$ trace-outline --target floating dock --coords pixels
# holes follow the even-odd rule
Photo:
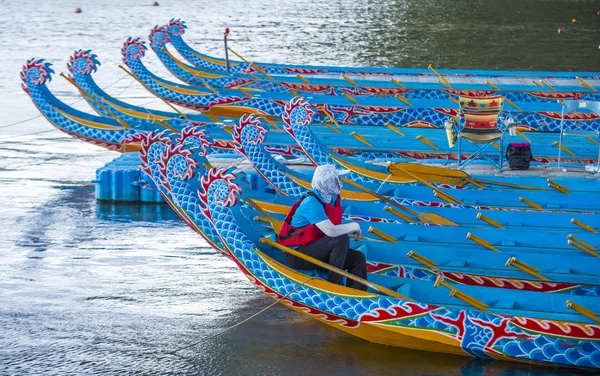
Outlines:
[[[155,204],[163,204],[166,203],[150,178],[143,173],[140,167],[141,162],[138,153],[124,153],[96,171],[95,187],[96,200],[100,201],[130,203]]]
[[[154,183],[140,168],[141,162],[138,153],[124,153],[102,167],[96,170],[96,179],[91,182],[95,184],[95,195],[97,201],[117,203],[160,204],[167,204]],[[252,166],[240,158],[225,157],[211,158],[211,163],[216,167],[237,167],[244,171],[246,178],[253,188],[273,193],[275,191],[250,167]]]

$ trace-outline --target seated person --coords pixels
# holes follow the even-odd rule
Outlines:
[[[363,253],[349,248],[349,233],[355,233],[358,241],[361,237],[361,230],[357,222],[342,224],[342,209],[339,196],[342,184],[339,178],[339,171],[332,165],[323,165],[316,168],[312,181],[313,190],[296,202],[292,207],[285,219],[281,230],[277,238],[278,243],[294,248],[305,254],[362,278],[367,279],[366,260]],[[290,267],[302,269],[314,269],[314,264],[287,253],[284,255]],[[333,283],[342,284],[343,276],[330,270],[327,280]],[[366,291],[367,286],[347,278],[346,286]]]

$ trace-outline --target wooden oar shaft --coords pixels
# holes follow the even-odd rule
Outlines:
[[[417,218],[407,221],[412,222],[431,223],[444,226],[458,226],[457,224],[446,218],[434,213],[420,213],[413,210],[392,200],[369,189],[363,186],[344,177],[342,177],[341,180],[372,196],[395,207],[405,211]]]
[[[131,129],[132,127],[128,125],[128,124],[118,117],[98,101],[86,92],[71,78],[62,73],[59,74],[75,87],[77,88],[82,95],[93,102],[101,108],[125,128]]]
[[[505,187],[509,187],[518,189],[535,190],[543,191],[547,191],[550,189],[546,188],[532,186],[522,185],[495,181],[482,179],[480,179],[476,181],[481,184],[488,185],[493,185]]]
[[[359,184],[349,179],[344,177],[340,177],[340,180],[358,189],[375,197],[380,200],[385,202],[388,204],[405,211],[414,216],[418,216],[417,212],[398,203],[390,199]]]
[[[61,73],[60,75],[63,77],[78,89],[81,93],[85,97],[92,101],[101,108],[124,127],[132,130],[132,127],[116,115],[105,106],[93,97],[86,92],[74,82],[74,80],[68,77]],[[168,129],[175,133],[179,132],[177,129],[171,126],[162,120],[156,120],[156,123],[164,128]]]
[[[398,162],[400,163],[389,163],[388,172],[404,174],[405,170],[415,175],[424,180],[432,181],[438,183],[464,185],[470,183],[480,188],[485,188],[484,185],[493,185],[505,187],[509,187],[519,189],[536,190],[547,191],[550,189],[539,187],[523,185],[480,179],[476,179],[463,171],[453,170],[441,167],[418,165],[419,171],[412,172],[403,167],[411,165],[411,164]]]
[[[354,275],[336,267],[307,255],[303,253],[280,244],[268,237],[260,238],[260,242],[266,244],[302,259],[329,271],[334,272],[347,278],[360,283],[373,289],[389,296],[404,300],[413,301],[412,299],[387,288],[371,282],[367,280]]]
[[[579,77],[576,77],[576,78],[579,82],[579,83],[585,87],[586,87],[594,91],[595,93],[597,90],[595,88]]]
[[[244,58],[239,54],[230,48],[228,47],[227,49],[233,53],[242,60],[250,65],[266,77],[271,81],[274,81],[274,78],[265,72],[264,70],[257,66],[252,62],[250,62]]]
[[[162,101],[176,112],[183,118],[187,120],[189,120],[189,118],[182,112],[175,107],[165,99],[157,94],[153,91],[143,82],[132,73],[124,67],[121,65],[119,65],[119,68],[126,72],[126,73],[138,82],[148,91],[154,95]]]
[[[457,204],[463,204],[461,203],[463,202],[456,198],[451,196],[450,194],[443,191],[437,187],[433,185],[426,180],[416,175],[411,172],[407,171],[401,167],[397,166],[395,167],[402,172],[402,173],[407,175],[414,179],[425,186],[430,188],[432,189],[439,194],[443,198],[447,198]]]
[[[280,233],[279,232],[282,226],[282,222],[278,220],[273,217],[265,210],[258,205],[253,199],[249,198],[248,198],[244,201],[247,203],[251,206],[270,222],[273,228],[276,233]]]
[[[436,187],[431,184],[424,179],[408,171],[401,167],[397,166],[394,167],[398,169],[398,170],[422,184],[432,189],[436,192],[442,196],[446,197],[458,204],[462,204],[462,202],[449,194],[448,194]]]

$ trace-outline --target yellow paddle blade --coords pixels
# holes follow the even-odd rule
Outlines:
[[[282,221],[277,220],[273,217],[257,203],[253,200],[253,199],[250,198],[246,199],[246,203],[247,203],[260,213],[268,222],[270,222],[273,229],[276,234],[278,235],[281,230],[282,226]]]
[[[511,188],[533,190],[549,190],[545,188],[508,183],[497,181],[474,179],[467,173],[463,171],[448,168],[403,162],[388,164],[388,172],[394,176],[405,177],[411,177],[405,173],[410,173],[426,181],[441,184],[463,185],[472,184],[479,188],[486,188],[486,185],[492,185]]]
[[[442,216],[435,213],[424,213],[418,215],[420,221],[445,226],[452,226],[457,227],[460,226],[456,223]]]
[[[412,183],[415,181],[414,178],[404,175],[400,175],[388,174],[371,170],[368,168],[363,167],[353,164],[347,160],[336,155],[329,153],[330,157],[337,163],[345,169],[348,169],[359,175],[365,176],[378,181],[385,182],[400,184],[408,183]]]
[[[412,209],[398,203],[380,194],[370,190],[366,187],[344,177],[341,177],[340,180],[347,183],[368,194],[372,195],[376,197],[380,200],[394,207],[408,212],[417,218],[419,222],[424,223],[429,223],[438,224],[444,226],[457,226],[459,225],[437,214],[433,213],[427,213],[423,214],[415,211]]]
[[[427,181],[442,184],[464,185],[468,183],[470,179],[469,175],[463,171],[433,166],[402,162],[399,162],[388,165],[388,171],[392,175],[400,177],[411,178],[407,176],[404,171],[409,172]]]

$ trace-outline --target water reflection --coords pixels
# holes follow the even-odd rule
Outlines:
[[[438,67],[476,69],[570,70],[598,71],[600,58],[597,37],[600,27],[597,15],[598,3],[593,1],[563,1],[529,0],[525,2],[517,0],[496,1],[442,0],[430,1],[407,0],[391,2],[369,2],[371,13],[359,8],[357,17],[362,16],[365,24],[356,35],[358,39],[357,62],[362,65],[426,67],[431,63]],[[557,33],[558,27],[565,27],[566,32],[562,34]],[[574,24],[572,18],[578,20]]]
[[[115,204],[107,202],[97,202],[95,211],[96,217],[99,220],[114,222],[128,222],[132,221],[153,222],[160,222],[171,221],[183,223],[172,209],[167,205],[154,205],[122,204]]]
[[[580,371],[575,371],[499,361],[494,361],[411,350],[373,344],[336,330],[296,313],[292,313],[285,307],[277,306],[262,315],[220,337],[179,353],[179,357],[193,365],[204,369],[219,370],[224,374],[284,374],[313,375],[317,374],[338,375],[356,374],[361,375],[446,375],[477,376],[481,375],[500,376],[570,376],[581,375]],[[251,299],[239,308],[231,312],[227,325],[231,325],[257,311],[267,305],[262,299]],[[199,335],[180,342],[180,346],[193,342],[203,337]],[[217,358],[207,358],[205,353],[209,350],[219,354]],[[221,362],[226,355],[227,362]],[[277,361],[285,358],[285,362]],[[273,341],[273,336],[279,340]]]

